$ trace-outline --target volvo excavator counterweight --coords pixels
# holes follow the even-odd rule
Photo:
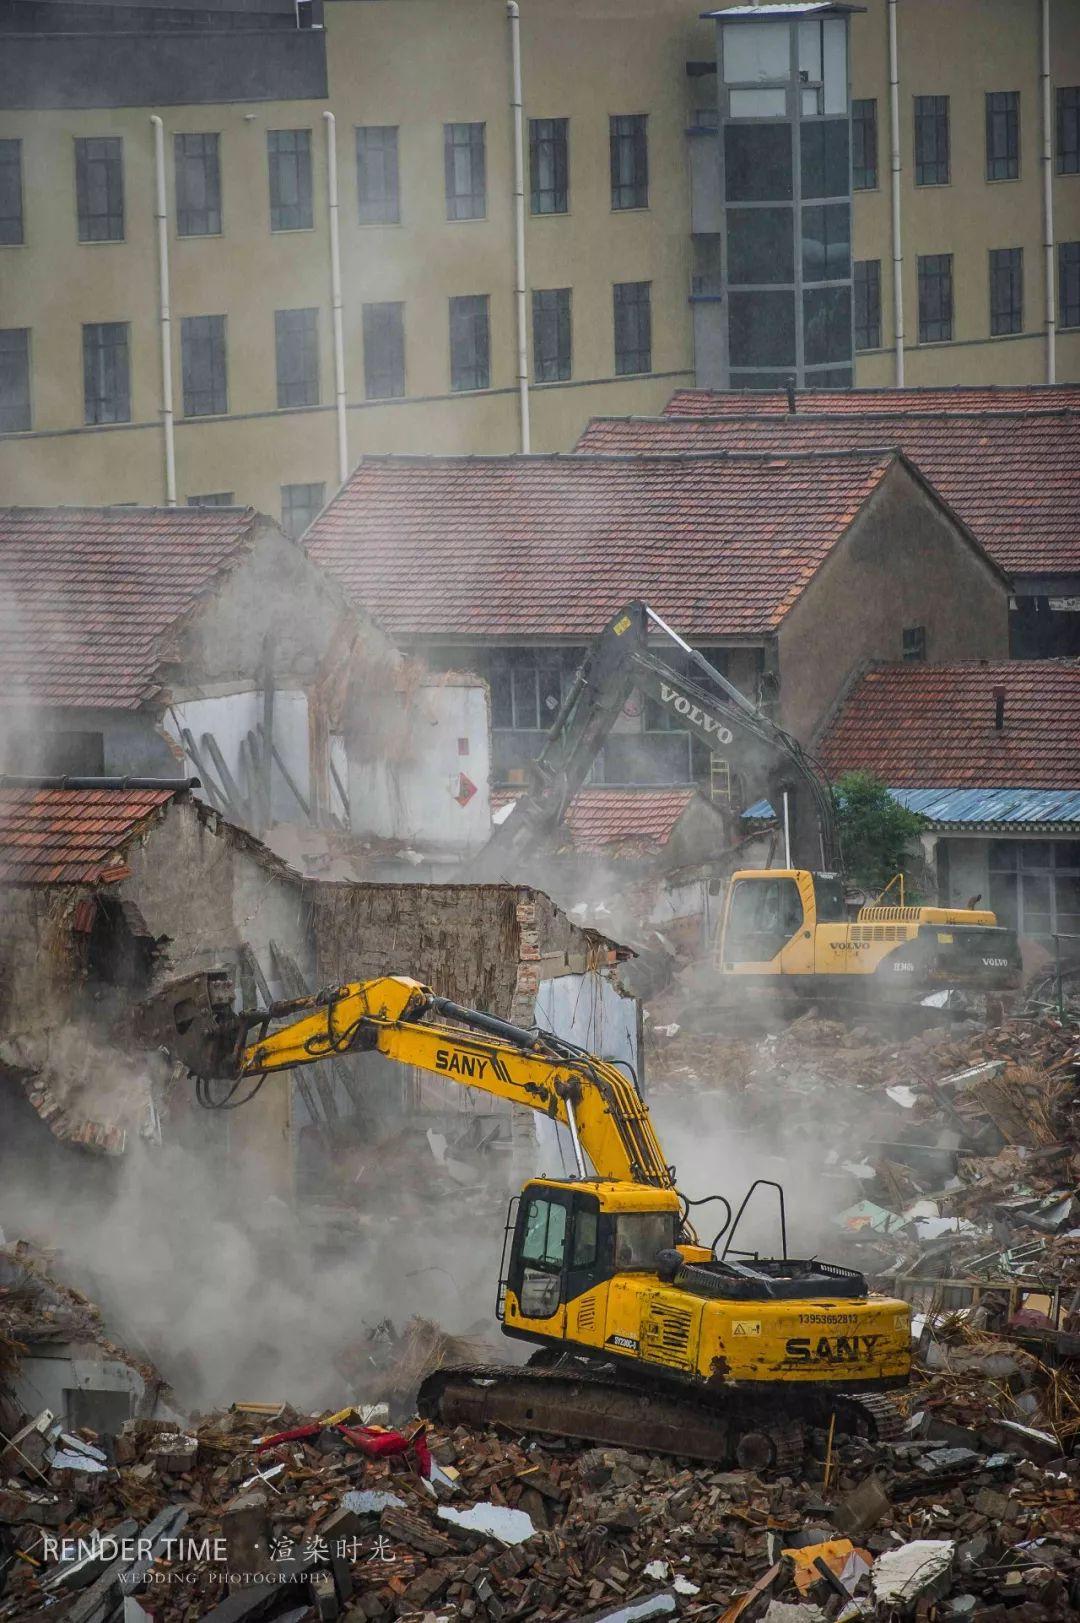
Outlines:
[[[511,1209],[497,1294],[503,1334],[537,1346],[531,1365],[441,1370],[425,1381],[418,1396],[421,1413],[450,1422],[495,1423],[601,1442],[621,1443],[756,1468],[796,1464],[807,1422],[873,1430],[891,1408],[886,1392],[907,1382],[910,1369],[910,1311],[906,1303],[870,1295],[863,1275],[844,1267],[789,1256],[781,1189],[781,1256],[768,1259],[733,1247],[738,1221],[724,1196],[713,1196],[726,1215],[712,1244],[700,1243],[637,1086],[618,1066],[543,1030],[529,1030],[439,997],[416,980],[395,976],[337,986],[319,994],[237,1014],[229,972],[199,973],[160,991],[143,1009],[137,1030],[144,1042],[163,1046],[192,1072],[203,1105],[232,1108],[251,1099],[267,1075],[367,1050],[539,1112],[568,1129],[577,1175],[531,1179]]]
[[[1015,930],[1000,927],[993,912],[968,908],[878,905],[849,910],[840,873],[841,854],[831,787],[821,767],[799,744],[641,601],[622,607],[594,643],[572,681],[522,795],[469,868],[473,877],[521,879],[522,867],[559,825],[634,689],[646,696],[725,766],[726,776],[739,790],[740,807],[767,798],[779,823],[784,853],[782,866],[731,872],[715,953],[721,987],[732,994],[752,988],[779,989],[805,999],[828,997],[910,1005],[940,991],[995,991],[1019,985],[1021,966]],[[662,658],[653,644],[660,637],[679,650],[681,670]]]

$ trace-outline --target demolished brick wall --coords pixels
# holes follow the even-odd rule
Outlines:
[[[526,888],[501,885],[417,885],[401,884],[315,885],[310,890],[317,976],[320,985],[393,973],[405,974],[431,985],[440,995],[505,1018],[528,1021],[540,979],[563,973],[580,973],[609,959],[611,945],[595,934],[576,928],[545,894]]]

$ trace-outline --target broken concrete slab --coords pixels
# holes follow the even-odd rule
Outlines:
[[[915,1540],[897,1549],[880,1555],[874,1563],[871,1576],[874,1598],[881,1605],[913,1611],[918,1603],[938,1598],[947,1592],[956,1550],[955,1540]]]

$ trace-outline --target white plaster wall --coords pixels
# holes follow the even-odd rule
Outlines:
[[[415,747],[402,764],[349,760],[349,780],[353,831],[461,852],[478,849],[490,835],[490,756],[487,691],[483,686],[433,682],[420,688],[409,713],[403,710],[402,724],[415,728]],[[463,773],[476,789],[464,806],[457,802]]]
[[[261,691],[249,689],[207,698],[189,699],[172,704],[162,720],[165,731],[179,743],[182,728],[189,729],[204,762],[206,774],[217,784],[219,776],[202,744],[203,734],[212,733],[235,781],[244,793],[248,783],[240,762],[240,747],[245,736],[262,722],[263,704]],[[310,767],[307,696],[303,691],[283,689],[274,693],[274,742],[301,794],[310,802]],[[276,762],[272,770],[271,804],[274,821],[292,822],[307,821]],[[205,789],[198,797],[209,802]]]
[[[535,1007],[535,1023],[607,1060],[628,1063],[639,1076],[637,1001],[620,994],[609,978],[596,970],[583,974],[562,976],[540,981]],[[568,1129],[538,1112],[531,1113],[536,1136],[538,1169],[551,1176],[574,1176],[576,1168]]]

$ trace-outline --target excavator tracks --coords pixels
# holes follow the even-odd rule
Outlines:
[[[815,1396],[808,1404],[727,1392],[711,1402],[677,1388],[625,1379],[607,1369],[570,1356],[545,1367],[486,1364],[445,1368],[427,1377],[419,1388],[418,1409],[421,1416],[447,1424],[500,1425],[517,1430],[686,1457],[717,1465],[787,1473],[798,1468],[805,1452],[807,1424],[827,1425],[829,1412],[835,1408],[839,1430],[866,1433],[878,1441],[902,1428],[903,1419],[886,1394],[844,1394],[833,1401]]]

